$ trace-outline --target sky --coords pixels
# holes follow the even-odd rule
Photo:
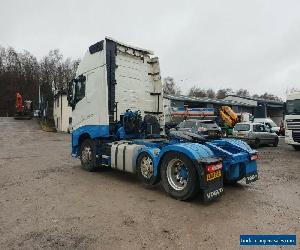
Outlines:
[[[163,77],[169,76],[173,77],[183,93],[187,93],[189,88],[196,86],[202,88],[231,88],[236,89],[245,88],[249,90],[251,94],[268,92],[279,96],[284,99],[286,90],[293,88],[300,88],[300,0],[209,0],[205,1],[179,0],[152,0],[112,1],[90,0],[0,0],[0,45],[5,47],[12,46],[18,51],[27,50],[39,58],[47,54],[50,49],[58,48],[66,57],[81,58],[90,45],[108,36],[120,41],[143,48],[153,50],[160,59],[161,73]]]

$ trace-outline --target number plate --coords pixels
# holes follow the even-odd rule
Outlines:
[[[222,174],[221,170],[217,170],[217,171],[210,173],[206,175],[206,179],[207,181],[211,181],[222,176]]]
[[[252,182],[256,182],[254,181],[258,180],[258,173],[256,172],[254,173],[252,173],[247,176],[246,177],[246,184],[248,184]]]

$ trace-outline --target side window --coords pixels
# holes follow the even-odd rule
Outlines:
[[[256,132],[257,132],[257,125],[253,125],[253,131]]]
[[[272,128],[271,124],[269,123],[265,123],[265,124],[268,128]]]
[[[264,126],[265,125],[254,125],[253,127],[253,131],[256,132],[264,132],[265,131]]]
[[[76,103],[83,99],[85,97],[86,83],[86,78],[84,77],[85,78],[81,78],[85,80],[78,81],[75,86],[76,86],[76,91],[75,89],[76,97]]]
[[[73,123],[72,122],[72,117],[69,117],[69,124]]]

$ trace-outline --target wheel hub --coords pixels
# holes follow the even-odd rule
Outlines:
[[[141,163],[140,169],[141,171],[142,176],[148,179],[150,179],[153,175],[153,162],[151,158],[147,156],[146,156],[142,158]]]
[[[172,187],[173,188],[178,191],[183,190],[186,186],[188,182],[188,171],[184,164],[181,160],[177,159],[174,159],[170,161],[167,166],[167,178],[169,183]]]
[[[83,162],[86,163],[90,162],[92,159],[92,151],[91,147],[87,146],[86,145],[82,151],[81,157]]]

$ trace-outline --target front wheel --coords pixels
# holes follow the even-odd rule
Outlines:
[[[272,143],[273,147],[277,147],[279,142],[279,140],[280,139],[276,138],[273,143],[273,145]]]
[[[254,149],[258,149],[260,146],[260,140],[257,138],[256,137],[253,147]]]
[[[187,200],[193,198],[199,191],[199,187],[197,172],[194,165],[190,159],[183,154],[179,153],[175,153],[171,152],[166,154],[163,159],[161,166],[161,174],[162,184],[166,192],[171,196],[176,199],[181,200]]]
[[[81,165],[84,170],[91,171],[96,171],[98,167],[98,164],[96,152],[96,145],[94,141],[90,139],[85,139],[82,143],[80,147],[80,155]]]

